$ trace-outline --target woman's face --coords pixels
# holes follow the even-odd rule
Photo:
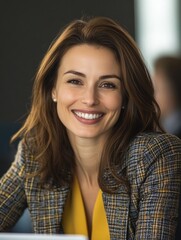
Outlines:
[[[104,47],[84,44],[71,47],[62,58],[58,71],[57,81],[52,93],[52,97],[56,99],[57,103],[57,110],[60,120],[67,129],[69,136],[84,138],[95,138],[104,136],[110,131],[117,121],[120,114],[122,103],[120,72],[120,68],[112,51]]]

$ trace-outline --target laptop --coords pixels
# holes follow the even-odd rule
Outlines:
[[[34,234],[12,233],[0,233],[0,240],[88,240],[88,238],[82,235],[75,235],[57,234]]]

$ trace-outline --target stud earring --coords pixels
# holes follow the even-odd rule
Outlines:
[[[125,109],[125,106],[122,106],[121,109]]]
[[[56,98],[52,98],[55,103],[57,101]]]

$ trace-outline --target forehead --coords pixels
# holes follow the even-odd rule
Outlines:
[[[114,52],[110,49],[106,47],[100,45],[94,44],[80,44],[71,47],[66,51],[62,58],[63,59],[69,57],[78,57],[84,54],[88,55],[89,56],[94,56],[96,53],[99,54],[109,55],[109,57],[115,58],[115,56]]]
[[[98,45],[86,44],[82,44],[80,45],[76,45],[72,47],[65,53],[60,62],[60,67],[61,69],[66,68],[73,67],[77,68],[86,67],[97,66],[97,71],[99,68],[103,68],[112,69],[112,71],[120,71],[120,66],[115,56],[114,52],[110,49],[106,47]]]

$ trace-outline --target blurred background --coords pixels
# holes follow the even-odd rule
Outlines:
[[[0,99],[0,175],[1,177],[10,165],[14,157],[17,143],[9,146],[9,141],[12,134],[20,127],[24,120],[29,109],[31,100],[31,92],[34,76],[41,60],[50,44],[62,27],[74,19],[80,18],[83,16],[105,16],[113,18],[121,23],[128,31],[136,41],[141,51],[152,76],[155,88],[160,80],[160,75],[156,69],[156,61],[159,57],[164,56],[180,58],[181,50],[181,0],[175,0],[93,0],[89,1],[83,0],[17,0],[1,0],[0,3]],[[31,232],[31,222],[29,219],[28,211],[26,211],[23,217],[11,231],[24,232]],[[177,66],[178,71],[177,78],[181,79],[179,70],[181,68],[179,60]],[[161,78],[171,79],[171,77],[164,73]],[[176,119],[181,122],[180,114]],[[173,98],[177,94],[171,93]],[[176,113],[176,110],[171,111]]]

